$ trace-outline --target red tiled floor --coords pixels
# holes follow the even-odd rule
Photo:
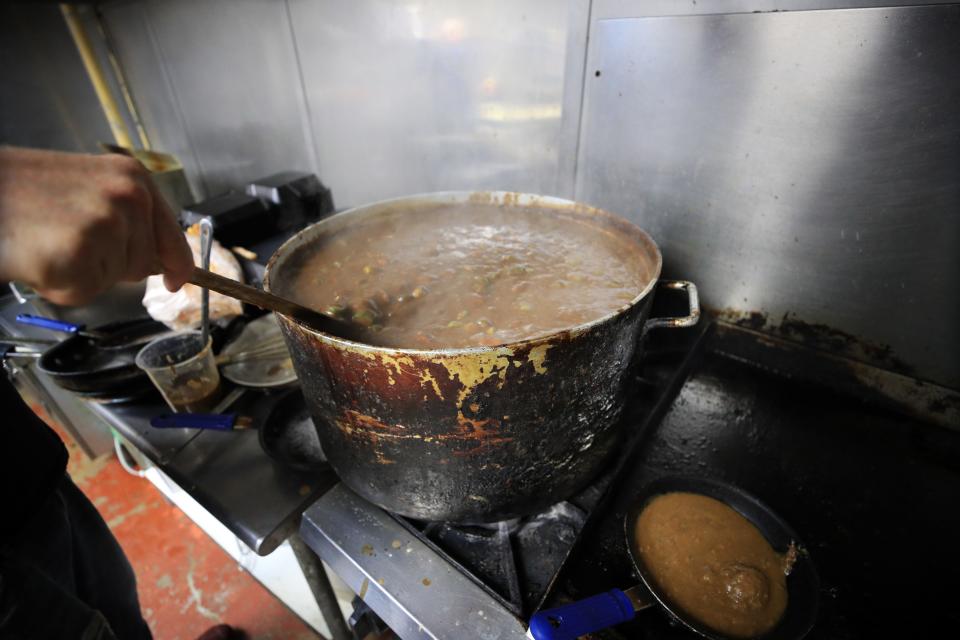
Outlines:
[[[245,630],[253,640],[314,640],[320,637],[247,573],[243,572],[233,560],[184,514],[168,502],[150,482],[126,473],[111,453],[91,461],[63,431],[54,424],[70,451],[69,474],[99,510],[125,551],[136,573],[141,608],[156,640],[191,640],[211,626],[222,622]]]

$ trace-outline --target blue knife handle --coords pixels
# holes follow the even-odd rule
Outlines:
[[[52,330],[75,334],[83,330],[85,325],[72,323],[30,314],[17,314],[16,321],[22,324],[34,326]]]
[[[601,630],[632,619],[636,616],[633,604],[625,593],[619,589],[616,589],[570,604],[539,612],[531,618],[529,628],[530,634],[536,640],[573,640],[585,634]]]
[[[226,431],[234,429],[237,415],[235,413],[215,414],[189,413],[163,414],[152,418],[150,422],[151,426],[157,428],[189,428]]]

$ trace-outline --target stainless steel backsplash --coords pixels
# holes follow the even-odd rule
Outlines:
[[[618,212],[649,230],[663,249],[667,274],[697,281],[706,305],[738,321],[954,388],[960,384],[960,4],[876,8],[861,0],[723,0],[683,3],[660,0],[414,1],[137,0],[102,4],[99,10],[155,147],[180,156],[198,194],[210,195],[281,169],[313,170],[332,189],[339,207],[405,194],[448,189],[506,189],[571,197]]]
[[[102,7],[103,19],[126,70],[146,124],[167,151],[177,153],[196,180],[194,187],[207,195],[283,168],[314,170],[331,189],[340,207],[416,192],[477,187],[571,194],[577,121],[564,121],[564,98],[580,103],[579,78],[568,86],[564,77],[569,65],[583,64],[588,4],[577,0],[524,2],[387,2],[375,0],[344,2],[229,0],[185,1],[119,2]],[[568,49],[577,60],[567,61]]]
[[[755,326],[951,386],[960,384],[960,5],[717,15],[620,18],[596,5],[589,46],[576,181],[576,198],[625,214],[646,228],[661,245],[668,274],[697,280],[707,305]]]
[[[111,141],[111,133],[58,6],[54,4],[26,5],[0,2],[0,144],[72,151],[96,151],[98,141]]]

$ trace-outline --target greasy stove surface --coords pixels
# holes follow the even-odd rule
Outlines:
[[[805,540],[822,580],[819,618],[809,638],[843,638],[884,636],[935,637],[933,631],[956,628],[960,620],[955,589],[945,589],[960,568],[956,549],[960,536],[960,512],[955,505],[960,492],[960,433],[924,424],[833,391],[829,386],[790,379],[713,351],[709,341],[698,357],[688,380],[660,424],[648,430],[595,520],[588,524],[549,597],[547,607],[617,587],[626,588],[639,583],[633,575],[623,536],[623,517],[639,488],[655,478],[667,475],[705,476],[730,482],[758,496],[792,525]],[[633,622],[594,636],[600,638],[696,638],[659,611],[640,612]]]

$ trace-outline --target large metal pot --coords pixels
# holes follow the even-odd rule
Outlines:
[[[618,422],[623,406],[626,373],[644,332],[654,326],[677,327],[695,325],[699,315],[695,286],[685,282],[670,282],[668,286],[689,291],[691,315],[681,318],[647,320],[661,268],[661,255],[654,241],[637,226],[606,212],[567,200],[506,192],[474,193],[449,192],[401,198],[356,208],[309,226],[280,247],[268,264],[264,280],[266,290],[281,290],[296,269],[293,257],[319,240],[359,221],[399,210],[410,216],[439,203],[487,202],[511,207],[531,207],[568,216],[573,215],[633,241],[640,256],[649,261],[650,281],[630,304],[599,320],[537,339],[491,347],[427,350],[386,348],[352,342],[308,329],[288,317],[278,317],[327,459],[345,483],[363,497],[391,511],[414,518],[463,522],[493,521],[535,512],[567,497],[584,487],[608,460],[620,441]]]

